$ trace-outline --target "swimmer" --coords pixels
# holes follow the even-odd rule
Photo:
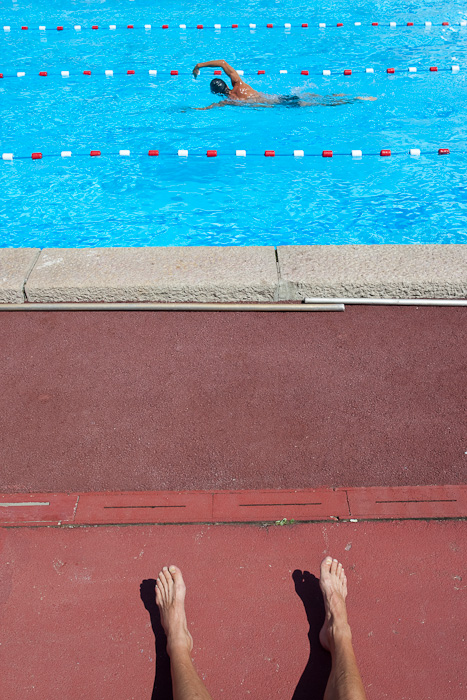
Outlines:
[[[352,645],[352,637],[346,611],[347,581],[342,564],[328,556],[321,562],[320,579],[320,587],[324,598],[325,620],[319,635],[319,639],[322,645],[331,655],[332,663],[331,672],[327,683],[324,700],[366,700],[365,692],[356,661]],[[211,696],[194,668],[191,658],[193,640],[188,628],[185,610],[186,587],[180,569],[172,565],[162,569],[159,573],[156,584],[156,602],[159,608],[162,624],[167,637],[167,651],[170,657],[173,694],[173,700],[211,700]]]
[[[269,95],[255,90],[241,79],[238,73],[224,60],[215,60],[197,64],[192,71],[196,80],[202,67],[221,67],[230,79],[232,84],[232,89],[220,78],[213,79],[210,84],[211,93],[222,95],[228,98],[203,108],[194,108],[200,110],[205,110],[223,106],[236,106],[244,104],[261,104],[267,106],[277,104],[292,107],[315,106],[315,105],[334,106],[353,102],[357,100],[376,100],[376,97],[365,97],[347,98],[342,94],[336,94],[326,97],[311,93],[306,93],[301,96],[293,95],[280,96],[276,95]]]

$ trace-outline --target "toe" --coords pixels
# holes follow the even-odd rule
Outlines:
[[[164,575],[167,587],[167,589],[169,597],[172,597],[173,592],[174,582],[172,577],[167,567],[164,567],[163,571],[163,575]]]
[[[158,585],[161,590],[161,592],[167,595],[168,588],[166,579],[164,574],[161,570],[158,577]]]
[[[171,565],[169,570],[173,578],[174,586],[175,593],[178,599],[183,602],[185,598],[186,594],[186,586],[180,569],[174,565]]]
[[[321,575],[325,574],[329,574],[331,567],[332,562],[332,558],[328,555],[321,563]]]
[[[158,605],[162,604],[165,600],[165,594],[162,583],[158,580],[157,579],[156,586],[156,601]]]
[[[173,579],[174,583],[177,588],[181,588],[184,587],[184,582],[183,577],[181,571],[177,566],[173,565],[169,566],[169,571]]]
[[[334,575],[336,574],[338,565],[338,561],[337,559],[333,559],[332,561],[331,568],[331,574]]]

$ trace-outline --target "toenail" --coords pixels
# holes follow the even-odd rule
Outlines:
[[[170,566],[169,571],[173,573],[174,572],[176,571],[176,567],[174,566]]]

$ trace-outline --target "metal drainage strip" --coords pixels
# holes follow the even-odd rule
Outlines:
[[[307,304],[301,303],[295,304],[273,303],[161,303],[150,302],[144,303],[135,302],[113,303],[26,303],[20,304],[0,304],[0,311],[236,311],[285,311],[289,312],[318,311],[345,311],[344,304],[327,303],[323,304]]]

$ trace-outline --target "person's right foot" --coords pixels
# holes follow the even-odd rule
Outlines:
[[[161,621],[167,637],[167,650],[170,656],[174,651],[191,652],[193,645],[193,640],[187,626],[184,602],[185,601],[186,587],[180,569],[172,564],[169,568],[165,567],[159,574],[156,584],[156,602],[160,611]]]
[[[351,636],[350,628],[348,624],[345,600],[347,593],[347,580],[341,563],[337,560],[327,556],[321,563],[320,580],[320,587],[323,594],[325,609],[325,621],[319,635],[320,642],[326,650],[332,651],[336,635],[341,634]]]

